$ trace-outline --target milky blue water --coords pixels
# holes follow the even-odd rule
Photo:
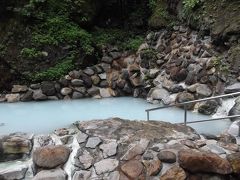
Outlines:
[[[47,101],[43,102],[11,103],[0,103],[0,134],[4,134],[16,132],[45,133],[49,133],[58,128],[67,127],[72,123],[76,121],[83,121],[95,119],[104,119],[112,117],[116,117],[133,120],[146,120],[146,114],[145,109],[149,108],[158,107],[159,105],[148,104],[145,100],[128,97],[121,97],[119,98],[91,99],[86,99],[67,101]],[[169,109],[165,109],[153,112],[149,115],[151,120],[159,120],[174,123],[183,123],[184,113],[182,109],[174,108]],[[206,133],[219,134],[229,126],[230,122],[225,120],[221,121],[207,122],[194,124],[189,125],[193,127],[200,133]],[[204,119],[208,118],[208,116],[201,115],[197,113],[188,112],[188,120],[190,121]]]

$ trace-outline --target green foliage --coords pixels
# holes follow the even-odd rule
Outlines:
[[[136,51],[143,42],[144,41],[143,37],[139,35],[135,35],[134,33],[126,31],[119,29],[97,29],[97,30],[93,32],[93,37],[95,42],[97,46],[101,48],[101,47],[109,45],[117,46],[121,50],[125,50]]]
[[[57,17],[49,18],[42,24],[37,27],[36,28],[32,38],[34,45],[40,46],[49,45],[58,45],[63,44],[80,45],[83,50],[86,54],[91,54],[94,52],[94,48],[92,46],[92,35],[80,27],[76,24],[72,22],[67,18],[63,16],[59,16]]]
[[[150,0],[149,2],[149,6],[152,12],[152,14],[149,19],[149,21],[148,23],[150,27],[156,28],[167,27],[171,26],[175,24],[175,19],[176,19],[173,15],[169,14],[168,10],[167,9],[167,1],[165,0]]]
[[[126,43],[125,41],[125,46],[124,44],[125,49],[132,51],[137,51],[140,46],[144,41],[144,38],[141,36],[135,36],[134,38],[130,38]]]
[[[74,68],[73,59],[73,57],[69,57],[65,59],[62,62],[57,64],[56,66],[52,67],[45,71],[30,75],[29,77],[33,82],[37,82],[47,80],[56,80],[60,78],[61,77],[66,74]]]
[[[147,49],[143,49],[140,54],[142,59],[155,61],[156,60],[158,59],[157,55],[158,53],[155,49],[149,48]]]
[[[191,11],[193,9],[199,4],[201,0],[183,0],[184,9],[187,11]]]
[[[216,68],[217,72],[225,74],[228,74],[229,72],[229,68],[230,68],[228,64],[225,63],[221,57],[218,57],[214,58],[213,62],[213,66]]]
[[[29,59],[32,59],[37,58],[42,56],[42,52],[41,52],[34,48],[23,48],[21,51],[21,57]]]

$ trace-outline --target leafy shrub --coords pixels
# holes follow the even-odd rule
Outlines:
[[[134,35],[136,34],[130,32],[118,29],[97,29],[97,30],[93,32],[93,37],[96,44],[99,47],[110,45],[116,46],[122,50],[125,50],[136,51],[143,41],[144,40],[142,36],[138,35]]]
[[[21,51],[21,56],[24,58],[31,59],[36,58],[42,56],[42,53],[34,48],[23,48]]]
[[[46,80],[56,80],[60,78],[61,77],[66,74],[74,68],[73,59],[74,58],[71,57],[64,59],[62,62],[57,64],[53,67],[52,67],[45,71],[30,75],[29,78],[34,82],[36,82]]]
[[[187,11],[191,11],[193,9],[199,4],[201,0],[183,0],[184,9]]]
[[[92,45],[92,35],[80,27],[76,24],[72,22],[67,18],[63,16],[57,16],[59,17],[48,18],[44,23],[37,27],[37,28],[33,34],[33,42],[34,44],[39,46],[46,45],[59,45],[60,43],[64,43],[78,45],[78,43],[86,54],[91,54],[95,51]]]

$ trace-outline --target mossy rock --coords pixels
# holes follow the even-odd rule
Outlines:
[[[184,14],[184,8],[180,13],[180,15],[184,15],[184,20],[186,21],[187,19],[188,24],[197,29],[199,29],[203,31],[210,32],[211,36],[216,40],[219,40],[218,43],[221,43],[222,40],[229,40],[232,35],[237,36],[239,37],[240,33],[240,1],[236,0],[227,1],[225,0],[204,0],[206,1],[201,1],[201,3],[189,12]]]
[[[174,15],[170,14],[169,9],[168,1],[164,0],[156,0],[154,4],[154,7],[150,7],[152,8],[152,13],[148,21],[148,25],[152,28],[156,29],[164,27],[168,27],[175,23],[176,19],[176,17]]]

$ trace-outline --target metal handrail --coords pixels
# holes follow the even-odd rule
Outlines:
[[[229,116],[218,118],[203,120],[194,121],[190,122],[187,122],[187,108],[186,108],[188,104],[200,102],[216,99],[228,97],[233,97],[239,95],[240,95],[240,92],[235,92],[237,93],[232,93],[228,94],[220,95],[206,98],[195,100],[179,103],[163,106],[155,108],[147,109],[145,111],[147,114],[147,119],[149,122],[149,116],[151,111],[154,111],[167,108],[180,106],[184,106],[184,125],[192,123],[195,123],[208,121],[212,121],[225,119],[232,118],[240,117],[240,115]]]

